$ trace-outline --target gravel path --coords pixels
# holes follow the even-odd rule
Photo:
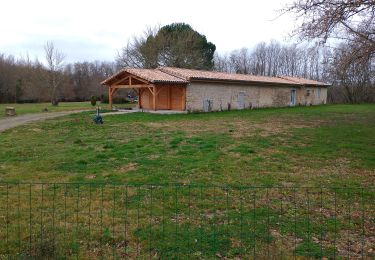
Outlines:
[[[48,119],[54,118],[71,114],[78,113],[85,111],[86,110],[73,110],[73,111],[51,112],[28,114],[0,119],[0,132],[2,132],[8,129],[12,128],[32,122]]]

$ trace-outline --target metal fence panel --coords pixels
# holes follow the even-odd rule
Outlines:
[[[335,258],[367,258],[374,257],[375,228],[375,212],[373,204],[375,193],[373,188],[303,187],[267,187],[184,185],[179,184],[157,185],[133,185],[113,183],[11,183],[0,183],[0,258],[77,258],[82,259],[111,258],[115,259],[154,258],[160,259],[181,258],[199,259],[220,258],[286,258],[290,257]]]

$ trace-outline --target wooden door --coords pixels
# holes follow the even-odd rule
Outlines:
[[[171,87],[170,96],[170,106],[171,110],[185,110],[185,87],[173,86]]]
[[[169,105],[170,93],[169,88],[171,87],[167,86],[161,86],[157,88],[158,96],[157,94],[156,104],[156,108],[159,109],[165,110],[169,109],[170,106]]]

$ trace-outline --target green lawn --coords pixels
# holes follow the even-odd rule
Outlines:
[[[94,125],[88,112],[19,127],[0,133],[0,181],[51,182],[76,182],[83,186],[33,186],[33,195],[29,197],[28,187],[2,186],[0,200],[6,205],[5,201],[17,201],[13,206],[14,232],[22,221],[17,221],[17,206],[35,205],[32,218],[42,216],[49,220],[56,215],[37,213],[57,208],[64,209],[65,197],[65,225],[62,217],[56,225],[61,225],[60,236],[65,229],[72,235],[60,249],[80,258],[94,258],[105,252],[116,255],[124,253],[131,258],[151,256],[166,258],[211,258],[220,256],[229,258],[253,256],[254,248],[260,252],[318,257],[353,256],[371,256],[374,223],[375,143],[375,104],[359,105],[331,105],[308,107],[280,108],[180,115],[160,115],[137,113],[104,117],[104,125]],[[179,183],[184,186],[164,186],[160,189],[150,186],[133,187],[95,186],[103,182],[135,184],[158,184]],[[227,189],[219,187],[228,185],[249,185],[252,187]],[[49,247],[41,239],[36,248]],[[319,187],[312,189],[291,189],[302,186]],[[276,187],[256,190],[254,186]],[[45,226],[36,224],[35,229],[40,231]],[[5,244],[5,224],[3,234],[1,241]],[[78,241],[85,241],[88,251]],[[21,188],[22,197],[17,199]],[[17,251],[16,241],[12,248]],[[201,185],[210,186],[200,190]],[[90,225],[97,225],[95,231]]]
[[[140,113],[112,116],[105,116],[105,125],[93,125],[90,113],[79,114],[20,127],[7,131],[0,135],[1,148],[0,155],[0,180],[43,181],[126,181],[132,183],[166,183],[170,182],[214,184],[265,184],[269,185],[290,184],[320,184],[353,185],[374,183],[375,155],[375,105],[327,105],[327,106],[250,110],[202,114],[172,115],[156,115]]]

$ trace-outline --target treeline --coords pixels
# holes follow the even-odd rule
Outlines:
[[[226,72],[268,76],[296,76],[326,82],[332,84],[328,91],[328,101],[332,103],[346,103],[375,102],[375,62],[370,53],[354,60],[350,59],[352,48],[344,44],[331,48],[319,46],[299,45],[294,44],[288,45],[274,41],[267,43],[261,42],[252,49],[244,48],[222,55],[215,53],[212,59],[212,70]],[[100,82],[111,75],[124,66],[130,66],[125,62],[134,61],[135,53],[140,60],[151,60],[148,53],[142,53],[143,45],[129,48],[129,44],[123,51],[122,55],[114,62],[79,62],[63,65],[60,69],[53,72],[48,67],[38,60],[31,60],[27,57],[16,58],[10,55],[0,54],[0,102],[49,102],[55,98],[59,101],[80,101],[89,100],[93,95],[101,99],[105,99],[107,94],[107,88],[101,86]],[[171,53],[168,66],[191,67],[190,62],[183,66],[179,66],[182,53],[175,51],[176,58]],[[120,102],[126,97],[128,91],[121,91],[116,96]],[[55,78],[59,81],[56,90],[51,87],[51,82],[56,82]],[[210,64],[206,60],[201,64]],[[139,67],[148,67],[140,63]],[[131,50],[132,55],[128,55]]]
[[[0,54],[0,102],[47,102],[51,100],[51,89],[48,78],[49,72],[47,68],[38,60],[30,60],[28,57],[24,58],[16,58],[10,55]],[[78,62],[65,65],[62,70],[58,72],[61,79],[61,82],[57,91],[56,95],[59,101],[80,101],[89,100],[91,96],[95,96],[100,97],[107,94],[107,88],[100,85],[100,82],[111,75],[116,71],[115,63],[107,62],[95,61],[93,62]]]
[[[297,45],[296,44],[286,45],[272,40],[269,44],[264,42],[258,44],[251,50],[247,48],[243,48],[223,55],[215,54],[214,61],[214,70],[225,72],[238,73],[267,76],[288,76],[301,77],[326,82],[332,84],[328,92],[328,98],[331,103],[346,103],[375,102],[375,63],[371,55],[364,56],[354,61],[347,59],[351,51],[350,47],[343,44],[332,48],[320,46],[309,46],[305,44]]]
[[[326,79],[327,75],[326,67],[327,61],[329,55],[327,49],[318,47],[301,46],[294,44],[284,45],[274,40],[268,43],[262,42],[256,45],[254,49],[243,48],[239,50],[235,50],[229,53],[222,55],[215,54],[215,70],[227,72],[249,74],[274,77],[279,75],[292,76],[299,76],[318,80],[322,80]]]

